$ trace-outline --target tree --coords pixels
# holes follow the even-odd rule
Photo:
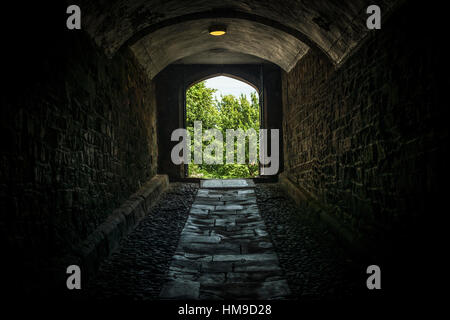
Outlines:
[[[252,93],[248,102],[246,95],[242,95],[238,98],[232,95],[221,96],[221,101],[218,101],[213,98],[216,89],[207,88],[204,82],[200,82],[191,87],[186,94],[186,126],[193,139],[193,131],[194,121],[202,121],[203,130],[215,128],[221,131],[224,138],[226,137],[226,129],[241,129],[245,131],[252,128],[259,134],[259,106],[257,94]],[[190,176],[196,176],[208,178],[224,178],[253,177],[258,175],[259,167],[258,163],[248,164],[248,150],[246,150],[246,164],[224,164],[220,165],[202,164],[197,165],[192,162],[189,166],[189,172]],[[207,142],[203,142],[203,148],[207,147]]]
[[[218,124],[217,120],[220,116],[219,112],[216,106],[216,103],[213,97],[214,93],[218,90],[205,87],[205,82],[199,82],[187,90],[186,95],[186,127],[194,127],[194,121],[202,121],[202,125],[204,129],[218,128],[219,122]]]
[[[259,132],[259,108],[258,99],[255,93],[251,93],[251,102],[248,101],[245,95],[242,95],[238,98],[232,95],[222,96],[222,100],[218,104],[221,117],[221,127],[225,137],[225,129],[241,129],[245,131],[249,129],[254,129],[257,135]],[[257,176],[259,168],[258,163],[249,163],[249,155],[248,148],[246,148],[246,166],[248,171],[247,176]]]

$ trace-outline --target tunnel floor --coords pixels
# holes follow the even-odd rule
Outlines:
[[[88,297],[102,299],[127,298],[133,300],[183,299],[217,300],[226,299],[288,299],[313,300],[326,298],[339,299],[355,296],[361,287],[360,267],[339,245],[334,238],[307,207],[299,208],[286,196],[277,184],[266,183],[255,185],[251,180],[215,181],[209,180],[201,184],[181,183],[172,184],[158,203],[129,236],[122,241],[119,249],[101,265],[96,279],[92,281],[88,290]]]
[[[178,247],[169,269],[168,280],[161,291],[160,298],[165,299],[279,299],[289,296],[290,291],[267,231],[258,209],[254,188],[244,180],[210,180],[201,182],[201,187],[193,204],[186,224],[182,232]]]

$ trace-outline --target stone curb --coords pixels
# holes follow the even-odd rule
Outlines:
[[[361,240],[354,236],[351,231],[340,223],[332,214],[332,209],[327,207],[322,204],[312,195],[302,188],[296,185],[286,177],[285,173],[279,174],[279,182],[281,186],[292,200],[298,205],[305,203],[317,213],[317,217],[327,225],[340,243],[341,243],[350,251],[362,256],[367,254],[364,249],[365,245],[361,244]]]
[[[81,260],[81,270],[86,284],[86,278],[89,279],[94,276],[99,267],[101,262],[109,256],[118,246],[121,239],[131,232],[143,217],[148,213],[150,208],[156,203],[163,191],[167,190],[169,183],[168,175],[157,175],[146,183],[134,194],[127,199],[122,206],[114,210],[110,216],[83,242],[77,254]]]

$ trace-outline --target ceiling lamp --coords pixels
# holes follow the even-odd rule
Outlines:
[[[214,25],[209,28],[209,34],[215,36],[221,36],[225,34],[226,34],[226,26],[222,25]]]

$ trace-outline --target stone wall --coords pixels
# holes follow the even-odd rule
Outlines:
[[[5,76],[10,80],[2,96],[1,120],[0,179],[0,243],[7,248],[3,267],[11,266],[17,272],[33,276],[33,270],[41,270],[53,258],[68,254],[103,222],[123,202],[156,174],[157,165],[156,105],[154,84],[149,81],[130,50],[121,51],[112,59],[108,59],[82,31],[57,33],[55,27],[48,39],[33,40],[32,32],[27,53],[23,47],[16,47],[14,52],[21,52],[22,63],[7,67]],[[13,279],[18,288],[23,278]],[[19,57],[13,57],[14,61],[20,61]]]
[[[283,113],[285,176],[294,184],[322,205],[346,228],[358,239],[376,247],[380,239],[387,240],[391,234],[402,234],[401,230],[421,224],[425,215],[430,223],[436,201],[441,193],[448,160],[448,145],[447,112],[441,96],[448,88],[448,79],[444,73],[445,57],[439,47],[438,36],[434,24],[420,24],[421,9],[405,5],[383,25],[381,30],[373,31],[362,45],[350,58],[337,68],[311,50],[290,73],[283,75]]]

